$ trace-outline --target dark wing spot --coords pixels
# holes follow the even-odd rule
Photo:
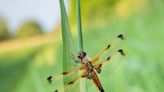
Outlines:
[[[82,78],[86,77],[86,75],[83,75]]]
[[[58,92],[58,90],[53,91],[56,92]]]
[[[109,44],[107,47],[107,49],[110,48],[111,45]]]
[[[118,52],[122,53],[120,54],[124,56],[125,54],[121,48],[119,51],[118,49]]]
[[[74,81],[72,81],[67,84],[70,85],[74,83]]]
[[[64,72],[61,74],[65,75],[69,72]]]
[[[47,79],[49,83],[52,83],[52,76],[49,76]]]
[[[100,64],[99,66],[101,69],[102,65],[102,64]]]
[[[106,59],[109,60],[110,60],[111,57],[110,56]]]
[[[124,40],[124,36],[121,34],[117,36],[119,38],[123,40]]]

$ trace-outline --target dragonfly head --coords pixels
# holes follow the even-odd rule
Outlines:
[[[77,56],[77,58],[81,60],[86,56],[86,52],[79,52]]]

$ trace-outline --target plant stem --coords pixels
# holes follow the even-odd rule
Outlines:
[[[82,50],[83,52],[83,41],[82,32],[81,19],[81,15],[80,4],[80,0],[76,0],[76,15],[77,19],[78,33],[78,45],[80,53]]]
[[[78,30],[77,28],[78,32],[78,46],[79,52],[83,52],[84,48],[83,50],[83,43],[82,30],[81,21],[81,17],[80,4],[80,0],[76,0],[76,14],[77,22],[77,26]],[[87,91],[86,80],[87,79],[83,79],[81,80],[80,81],[80,92],[86,92]]]
[[[72,58],[72,56],[75,56],[72,54],[76,53],[73,51],[75,51],[73,45],[73,41],[71,32],[68,19],[64,3],[64,0],[60,0],[60,5],[61,15],[61,19],[62,31],[61,29],[62,33],[63,47],[63,64],[62,62],[63,66],[63,70],[66,71],[73,67],[73,65],[69,65],[71,64],[69,63],[74,61]],[[78,84],[76,85],[73,86],[75,87],[68,89],[70,90],[65,89],[68,87],[64,86],[64,92],[78,92],[80,89]],[[72,76],[65,78],[63,78],[63,82],[65,86],[68,82],[69,81],[74,79],[79,75],[77,74],[73,74]]]

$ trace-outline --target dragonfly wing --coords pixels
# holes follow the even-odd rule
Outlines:
[[[63,92],[64,90],[64,88],[68,88],[72,86],[78,82],[79,82],[80,79],[85,77],[89,74],[88,73],[87,71],[84,71],[81,75],[77,77],[73,80],[64,85],[64,87],[54,91],[57,92]]]
[[[84,66],[82,64],[81,66],[74,68],[66,72],[61,73],[49,76],[47,79],[48,82],[51,83],[52,83],[53,80],[56,80],[64,77],[64,78],[69,76],[79,71],[79,70],[83,70],[84,68]]]
[[[125,37],[121,34],[119,34],[116,38],[112,40],[110,44],[108,44],[106,48],[101,51],[92,59],[92,63],[95,64],[105,52],[106,52],[112,47],[116,45],[114,44],[118,44],[116,43],[120,41],[118,40],[123,40],[124,38]]]
[[[124,50],[119,49],[121,50],[118,50],[117,52],[112,55],[108,57],[103,61],[98,62],[100,63],[95,64],[94,69],[95,67],[95,70],[99,73],[100,70],[101,72],[101,69],[105,69],[106,65],[108,67],[106,68],[108,71],[108,73],[114,71],[117,67],[118,69],[118,67],[121,63],[123,61],[117,60],[120,56],[121,55],[125,56],[124,55],[126,54],[122,51]],[[103,65],[104,68],[102,68]]]

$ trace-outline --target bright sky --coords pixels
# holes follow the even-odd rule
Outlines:
[[[13,31],[16,30],[19,25],[23,22],[28,19],[36,19],[42,26],[46,31],[51,31],[57,24],[57,23],[60,19],[60,11],[59,0],[0,0],[0,16],[2,16],[6,18],[8,22],[9,26]],[[69,0],[65,0],[67,1],[68,1]],[[67,3],[69,2],[65,2]]]

